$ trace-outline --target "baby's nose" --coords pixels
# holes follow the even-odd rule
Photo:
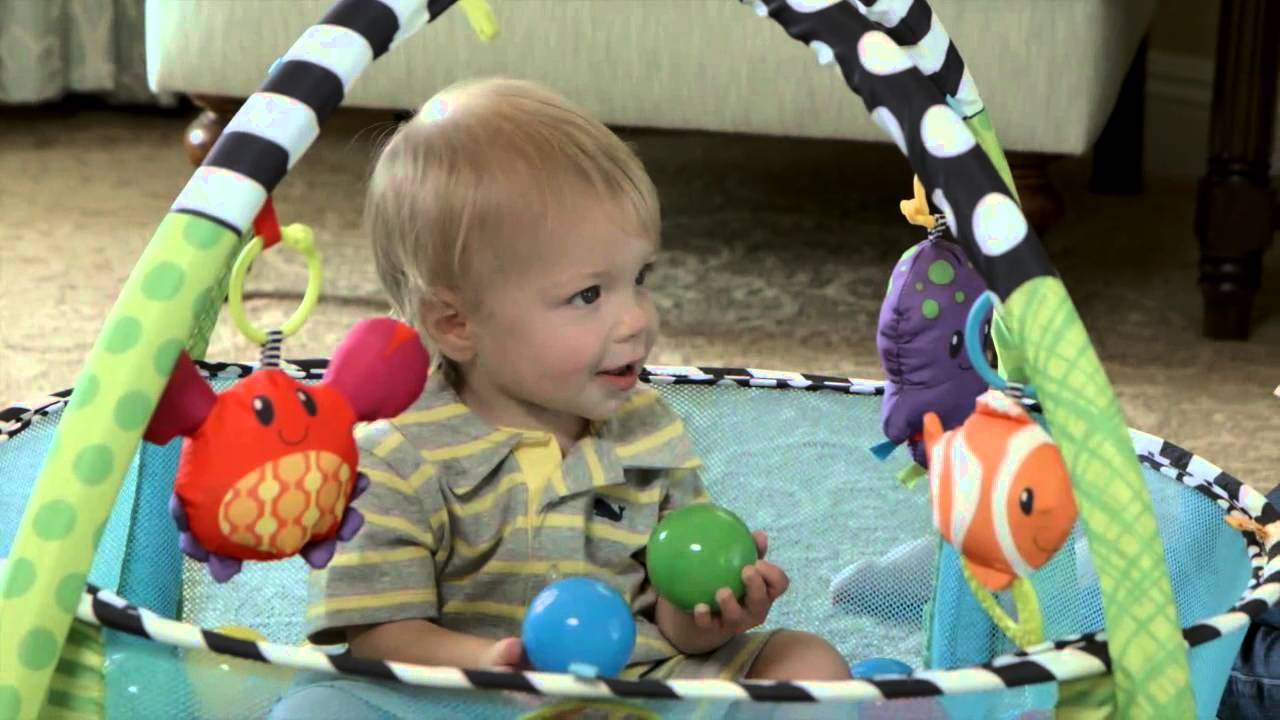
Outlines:
[[[650,318],[644,307],[638,302],[632,302],[624,312],[618,326],[618,334],[623,339],[629,339],[644,333],[648,329]]]

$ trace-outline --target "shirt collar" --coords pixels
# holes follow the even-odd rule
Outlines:
[[[468,492],[489,475],[522,443],[545,443],[554,441],[551,433],[495,427],[471,411],[441,374],[433,374],[423,393],[411,408],[393,421],[404,434],[409,426],[430,423],[421,431],[412,433],[424,460],[437,466],[445,475],[453,492],[460,494]],[[581,456],[593,454],[603,470],[604,485],[624,482],[620,469],[642,469],[665,470],[700,467],[700,463],[681,420],[651,387],[638,387],[615,416],[605,421],[592,424],[591,434],[563,460],[566,466],[592,460]],[[587,489],[593,485],[590,472],[565,472],[571,493]],[[569,481],[585,477],[586,483]]]

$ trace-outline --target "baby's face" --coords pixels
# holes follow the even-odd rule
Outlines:
[[[545,230],[504,246],[500,265],[486,279],[483,295],[484,311],[472,320],[476,336],[477,363],[474,371],[486,375],[483,384],[540,415],[569,416],[601,421],[615,414],[637,383],[637,376],[659,333],[656,310],[645,282],[657,251],[656,242],[629,229],[626,216],[610,204],[597,202],[581,204],[574,213],[558,213]]]

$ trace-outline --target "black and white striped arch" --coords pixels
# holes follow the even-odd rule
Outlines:
[[[260,87],[235,114],[207,156],[175,200],[170,211],[200,216],[241,235],[250,225],[270,193],[315,140],[322,125],[343,100],[350,87],[373,61],[449,8],[457,0],[338,0],[319,22],[309,27],[279,60]]]

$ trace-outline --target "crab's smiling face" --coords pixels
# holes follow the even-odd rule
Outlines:
[[[280,370],[262,370],[251,375],[220,395],[208,419],[192,440],[211,451],[206,457],[219,459],[227,473],[218,473],[226,481],[233,481],[247,473],[288,455],[306,450],[318,450],[345,456],[353,443],[351,432],[355,419],[349,402],[332,388],[322,384],[309,386],[296,381]]]

